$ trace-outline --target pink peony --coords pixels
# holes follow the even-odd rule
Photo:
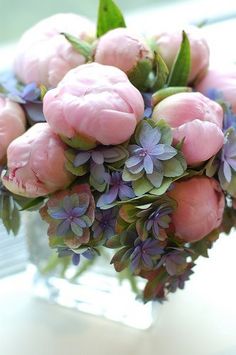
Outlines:
[[[172,220],[175,230],[177,236],[187,242],[192,242],[200,240],[215,229],[219,227],[222,221],[225,200],[224,199],[224,195],[218,182],[214,178],[200,177],[194,177],[188,180],[180,182],[176,182],[172,191],[167,194],[177,201],[177,207],[172,216]]]
[[[96,63],[92,63],[78,67],[68,72],[64,78],[55,89],[48,91],[44,98],[43,104],[43,108],[46,119],[54,132],[70,139],[75,142],[80,137],[87,138],[91,141],[101,143],[105,145],[124,143],[132,135],[139,120],[143,117],[144,111],[144,104],[143,99],[140,93],[129,81],[125,73],[119,69],[111,66],[106,66]]]
[[[112,30],[111,30],[101,37],[98,42],[95,53],[95,62],[106,65],[111,65],[116,67],[120,69],[126,73],[128,73],[134,69],[140,60],[151,60],[152,56],[151,52],[147,45],[142,38],[137,35],[126,28],[117,28]]]
[[[65,170],[65,156],[64,154],[66,147],[56,134],[52,132],[48,124],[46,123],[38,123],[32,127],[25,133],[13,141],[9,146],[7,151],[8,165],[8,170],[2,177],[2,181],[5,187],[13,193],[27,197],[34,197],[46,195],[58,190],[63,189],[72,182],[73,176]]]
[[[38,84],[43,84],[49,87],[54,87],[64,76],[69,70],[77,66],[85,63],[85,57],[74,50],[69,42],[59,33],[66,32],[82,40],[90,40],[94,35],[94,26],[90,21],[83,17],[71,13],[67,14],[58,14],[45,19],[40,22],[23,34],[22,38],[19,42],[15,56],[14,65],[14,70],[19,79],[24,83],[36,82]]]
[[[6,159],[6,155],[7,149],[10,143],[16,138],[25,132],[26,126],[26,121],[24,112],[20,106],[20,105],[16,103],[11,101],[7,98],[0,97],[0,164],[5,163]]]
[[[188,81],[191,82],[195,80],[198,77],[204,74],[208,67],[209,63],[209,49],[207,43],[202,34],[202,32],[198,27],[190,26],[185,29],[186,33],[190,42],[191,52],[191,69]],[[158,51],[166,63],[170,71],[176,56],[178,52],[182,39],[182,28],[177,29],[172,29],[158,34],[154,37],[156,41],[158,47]]]
[[[196,85],[196,89],[206,95],[210,94],[210,90],[213,89],[220,93],[225,101],[231,104],[234,114],[236,114],[236,67],[231,68],[227,68],[224,70],[217,70],[215,69],[209,70],[203,79]]]
[[[173,134],[174,142],[176,143],[184,139],[184,141],[182,150],[186,160],[189,165],[197,165],[207,160],[217,153],[223,145],[224,137],[222,130],[223,116],[223,111],[220,105],[199,93],[179,93],[168,97],[160,102],[155,108],[153,114],[153,119],[156,120],[164,119],[173,129]]]

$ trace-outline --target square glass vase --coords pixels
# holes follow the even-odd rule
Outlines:
[[[130,282],[126,279],[120,280],[112,265],[110,265],[110,255],[99,257],[95,260],[94,264],[87,268],[86,261],[78,266],[71,265],[66,267],[63,273],[62,265],[57,265],[58,261],[57,257],[48,246],[47,227],[49,226],[41,220],[38,212],[26,212],[24,215],[24,222],[25,232],[29,255],[29,260],[28,271],[32,276],[32,285],[33,295],[37,297],[45,300],[52,304],[57,304],[90,314],[103,317],[137,329],[147,329],[151,327],[155,320],[157,315],[158,303],[151,302],[144,304],[142,300],[137,298],[137,294],[133,290]],[[140,278],[137,284],[138,289],[143,290],[145,282]],[[79,272],[83,269],[82,273]]]

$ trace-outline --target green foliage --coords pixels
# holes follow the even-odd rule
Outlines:
[[[166,84],[169,73],[168,67],[167,66],[160,54],[159,54],[156,52],[154,52],[154,66],[156,73],[156,78],[152,88],[153,91],[156,90],[162,89],[165,85]]]
[[[74,36],[69,34],[70,33],[61,33],[68,41],[72,46],[75,50],[85,57],[87,61],[91,60],[92,56],[93,49],[92,45],[86,42],[81,40]]]
[[[186,33],[183,30],[181,45],[171,70],[168,80],[168,86],[187,86],[187,85],[189,74],[191,67],[191,52],[189,40]]]
[[[152,95],[152,100],[153,106],[157,105],[160,102],[166,98],[172,95],[179,93],[188,92],[192,92],[192,87],[182,86],[169,87],[171,86],[168,87],[159,89]]]
[[[60,135],[60,137],[68,146],[82,150],[88,150],[92,149],[96,147],[96,142],[88,138],[78,134],[76,136],[72,138],[68,138],[62,135]]]
[[[98,39],[100,37],[110,30],[121,27],[126,27],[125,21],[121,11],[118,7],[113,0],[100,0],[99,5],[98,13],[97,26],[97,35]]]
[[[194,252],[194,255],[192,256],[193,260],[196,260],[200,255],[204,257],[208,258],[208,249],[212,248],[213,244],[219,237],[220,230],[219,232],[218,228],[210,233],[205,237],[199,241],[196,242],[191,244],[190,250]]]
[[[7,194],[1,194],[0,197],[0,217],[2,220],[3,224],[6,229],[8,233],[13,232],[14,235],[17,235],[20,225],[20,216],[19,211],[17,207],[17,205],[12,196]]]
[[[137,64],[128,74],[129,79],[133,85],[139,89],[139,90],[144,91],[147,89],[148,85],[148,77],[152,69],[152,64],[151,60],[147,59],[145,59],[137,62]]]

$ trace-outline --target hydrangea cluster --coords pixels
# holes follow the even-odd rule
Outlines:
[[[222,231],[229,232],[236,224],[235,200],[236,192],[236,96],[228,93],[236,89],[236,81],[230,80],[220,72],[215,76],[208,70],[209,48],[199,29],[191,27],[174,32],[158,33],[147,40],[127,29],[122,13],[113,1],[105,2],[101,0],[96,35],[93,26],[88,20],[73,14],[56,15],[41,22],[23,35],[17,51],[12,72],[0,77],[0,147],[1,167],[0,202],[2,207],[0,215],[7,230],[17,234],[20,210],[38,210],[41,217],[48,225],[49,246],[57,252],[59,260],[71,260],[74,265],[79,268],[94,262],[109,249],[112,256],[110,262],[117,272],[127,271],[132,282],[139,278],[146,279],[146,285],[142,291],[144,301],[165,299],[168,293],[183,288],[193,271],[198,256],[208,256],[208,250]]]

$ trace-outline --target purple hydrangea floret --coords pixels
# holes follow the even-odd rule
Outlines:
[[[149,118],[152,116],[153,109],[152,106],[152,93],[142,93],[142,95],[144,102],[145,108],[144,113],[144,117]]]
[[[163,178],[163,166],[162,161],[168,160],[174,157],[177,153],[176,149],[169,145],[160,143],[161,138],[161,134],[160,130],[156,126],[155,128],[146,122],[143,122],[141,129],[140,129],[137,141],[138,144],[133,144],[129,146],[129,150],[130,156],[126,162],[125,165],[129,172],[134,175],[142,173],[146,173],[146,176],[151,183],[156,187],[159,187]]]
[[[130,257],[131,261],[131,268],[132,272],[141,268],[151,269],[155,266],[154,265],[153,259],[158,256],[162,254],[163,254],[164,251],[162,246],[160,245],[159,241],[149,238],[144,241],[140,240],[142,239],[137,238],[135,241],[133,251]]]
[[[111,175],[107,175],[106,180],[107,178],[107,183],[109,186],[109,190],[100,197],[97,202],[97,207],[102,207],[102,206],[111,204],[119,198],[121,200],[125,200],[130,199],[135,197],[135,195],[130,183],[124,182],[122,179],[122,173],[117,171],[116,172],[112,172],[112,174]]]
[[[75,266],[79,265],[81,258],[81,256],[89,260],[92,260],[95,256],[96,254],[94,250],[90,248],[88,248],[84,251],[83,252],[75,251],[67,247],[59,247],[61,248],[57,248],[58,256],[61,257],[71,256],[72,257],[72,261]]]
[[[5,75],[1,75],[0,80],[0,84],[6,93],[6,94],[10,99],[19,103],[24,104],[28,102],[41,102],[39,101],[40,95],[40,90],[34,82],[28,84],[24,86],[19,84],[16,79],[12,74],[7,72]]]
[[[112,209],[104,210],[96,209],[95,214],[95,220],[92,226],[93,234],[93,236],[95,239],[100,237],[102,235],[105,240],[107,240],[112,236],[115,234],[115,227],[117,215],[117,210],[114,208],[110,208]]]
[[[123,147],[119,146],[103,147],[99,146],[94,149],[86,151],[81,151],[77,152],[76,156],[75,156],[73,164],[76,168],[81,166],[89,162],[90,162],[90,174],[95,180],[98,184],[102,184],[105,182],[107,174],[103,163],[111,164],[120,161],[126,157],[126,151]]]
[[[169,227],[170,220],[171,220],[169,215],[173,212],[173,208],[167,204],[162,204],[153,212],[148,216],[145,227],[148,232],[152,230],[154,237],[158,238],[160,231],[160,229],[165,229]]]
[[[64,235],[71,231],[78,237],[82,237],[83,233],[83,229],[90,227],[92,223],[86,214],[89,206],[89,198],[83,198],[83,201],[81,202],[78,194],[73,194],[69,196],[65,196],[61,205],[57,207],[48,207],[48,214],[54,219],[61,220],[61,221],[57,228],[57,233],[60,237]]]
[[[225,140],[225,142],[221,151],[221,155],[220,157],[221,161],[219,171],[218,173],[221,184],[224,185],[225,182],[230,183],[230,182],[232,178],[232,170],[236,172],[236,134],[235,130],[231,129],[226,133]]]

